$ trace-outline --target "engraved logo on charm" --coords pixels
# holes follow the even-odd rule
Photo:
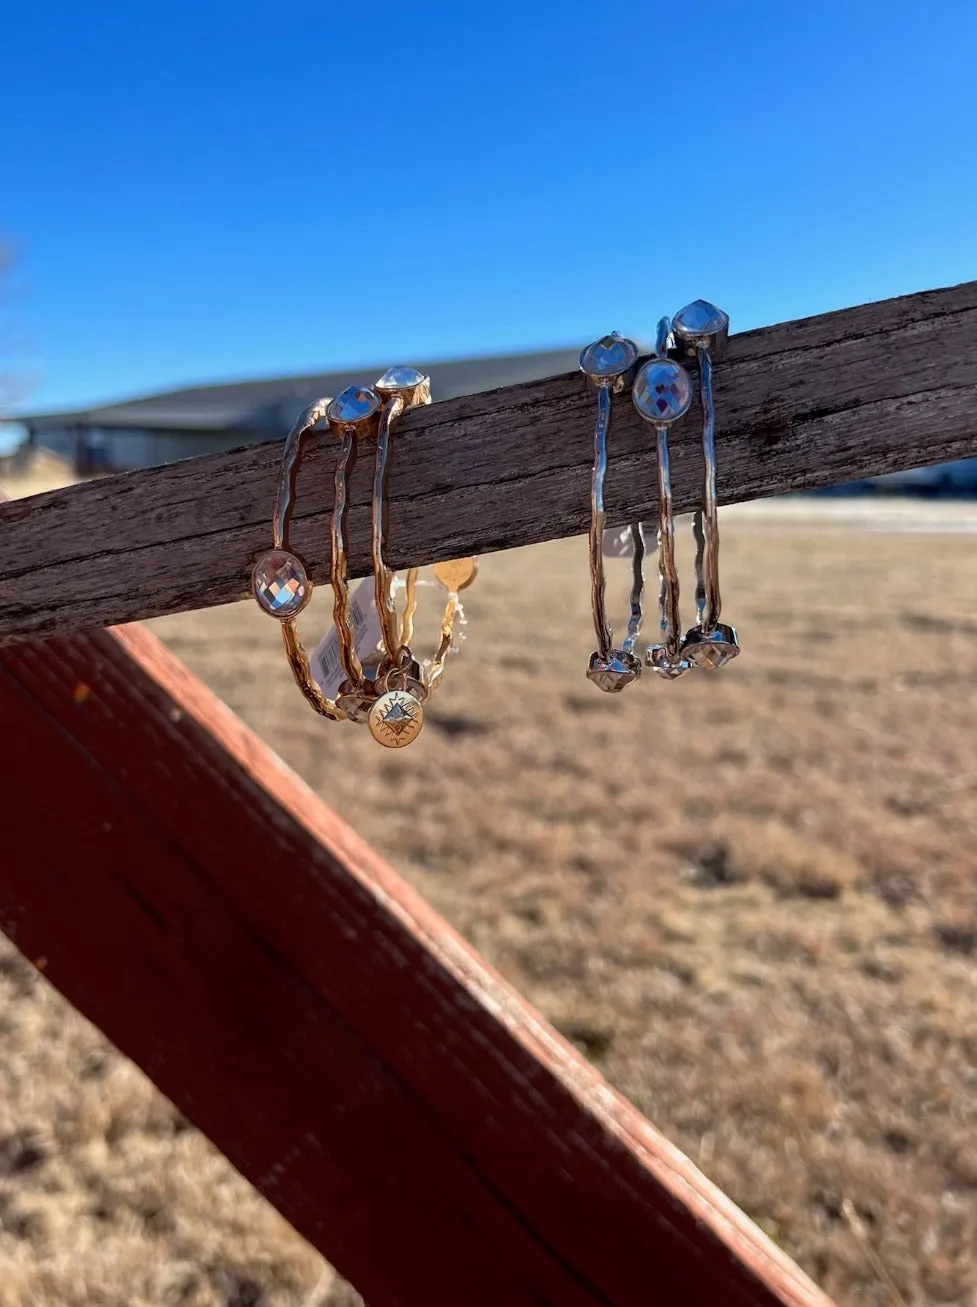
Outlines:
[[[392,690],[382,695],[374,704],[369,713],[368,724],[372,736],[382,745],[389,748],[401,748],[412,742],[423,728],[424,714],[421,704],[410,694],[403,690]]]

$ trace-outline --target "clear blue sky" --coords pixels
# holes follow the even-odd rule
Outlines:
[[[536,3],[258,3],[205,0],[171,5],[113,0],[7,0],[1,31],[0,233],[19,247],[16,294],[6,313],[38,378],[22,408],[71,406],[189,382],[587,342],[609,328],[648,334],[660,314],[702,295],[726,307],[735,329],[977,277],[977,6],[970,0],[940,4],[710,0],[689,6],[540,0]]]

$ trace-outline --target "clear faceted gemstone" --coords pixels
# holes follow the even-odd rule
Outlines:
[[[346,681],[341,688],[336,700],[337,707],[346,715],[347,719],[355,723],[366,723],[368,719],[374,700],[365,694],[357,693]]]
[[[380,408],[381,398],[372,387],[349,386],[331,401],[327,409],[327,416],[330,420],[353,423],[372,416]]]
[[[634,364],[638,355],[637,346],[630,340],[622,337],[616,333],[611,333],[585,348],[581,353],[579,363],[581,370],[590,376],[604,378],[620,376],[627,372]]]
[[[608,693],[618,693],[639,678],[641,671],[641,664],[635,656],[620,650],[615,650],[609,659],[603,659],[598,651],[592,654],[587,671],[588,678],[602,690]]]
[[[692,397],[692,383],[688,371],[678,363],[667,359],[654,358],[645,363],[639,372],[633,386],[633,398],[636,408],[643,417],[657,424],[667,425],[683,416],[690,406]]]
[[[718,336],[727,330],[729,325],[728,315],[716,306],[705,300],[699,299],[681,309],[673,318],[673,328],[678,335],[687,338],[706,336]]]
[[[311,595],[311,587],[305,567],[296,555],[284,550],[273,550],[262,556],[255,565],[252,581],[253,593],[260,607],[266,612],[282,620],[292,618],[304,608]]]
[[[659,675],[666,679],[672,680],[677,678],[689,670],[690,664],[682,654],[677,660],[671,659],[665,646],[658,645],[648,649],[646,659],[647,664]]]
[[[377,386],[388,390],[413,388],[425,382],[425,375],[413,367],[401,365],[387,369],[377,382]]]
[[[697,646],[687,651],[687,658],[697,669],[717,670],[737,655],[739,651],[736,647],[725,644],[712,643]]]
[[[689,631],[683,643],[683,657],[692,665],[698,669],[717,670],[737,656],[740,650],[737,634],[732,627],[720,624],[711,632],[707,634],[696,628]]]

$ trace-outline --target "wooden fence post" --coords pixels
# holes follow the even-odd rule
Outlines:
[[[44,953],[48,978],[146,1072],[285,1216],[379,1307],[831,1307],[826,1297],[313,794],[144,629],[131,627],[0,650],[0,764],[8,819],[0,868],[0,926],[30,958]]]

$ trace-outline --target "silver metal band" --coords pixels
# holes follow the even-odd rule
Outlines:
[[[694,528],[696,543],[696,594],[697,624],[700,630],[708,634],[714,630],[721,614],[721,598],[719,582],[719,531],[716,490],[715,423],[712,352],[708,345],[700,344],[697,350],[700,374],[700,388],[703,417],[702,439],[704,464],[703,507],[695,513]]]
[[[634,545],[628,633],[621,649],[614,648],[612,629],[607,618],[603,539],[606,519],[604,491],[608,462],[608,442],[612,411],[612,395],[625,389],[638,356],[636,344],[614,332],[585,348],[580,354],[580,367],[597,391],[597,413],[594,432],[594,453],[591,486],[591,514],[589,534],[589,561],[592,617],[598,646],[590,658],[587,675],[604,692],[618,692],[638,678],[642,666],[632,651],[641,628],[644,582],[643,568],[645,549],[640,523],[631,526]]]
[[[606,582],[602,546],[605,521],[604,490],[608,460],[607,443],[611,414],[611,390],[609,384],[601,384],[597,392],[597,416],[594,435],[594,457],[591,486],[591,516],[589,537],[592,614],[599,654],[605,661],[611,657],[613,636],[606,614]]]
[[[668,437],[668,428],[688,410],[692,395],[691,379],[683,366],[667,357],[672,340],[672,321],[664,316],[658,323],[656,335],[656,353],[638,372],[633,389],[633,401],[640,415],[654,426],[656,435],[658,512],[660,643],[647,649],[646,662],[664,677],[674,678],[689,668],[681,653],[680,588],[675,556],[675,539]]]
[[[735,629],[721,622],[721,596],[719,578],[719,537],[715,440],[716,415],[715,410],[713,364],[715,354],[726,342],[729,320],[723,311],[707,301],[697,300],[681,309],[672,321],[677,342],[698,361],[702,412],[702,442],[704,473],[701,509],[696,512],[693,525],[696,548],[695,561],[697,623],[685,635],[682,648],[686,661],[694,667],[711,670],[721,667],[739,653],[739,642]]]
[[[661,642],[669,664],[678,663],[682,632],[680,617],[680,585],[675,556],[675,537],[667,425],[661,424],[656,427],[658,497],[659,526],[658,539],[660,591],[659,597]]]
[[[626,638],[621,646],[624,652],[632,654],[641,630],[643,618],[644,566],[646,548],[643,525],[639,520],[630,524],[630,531],[633,551],[632,558],[632,585],[630,599],[630,614]]]

